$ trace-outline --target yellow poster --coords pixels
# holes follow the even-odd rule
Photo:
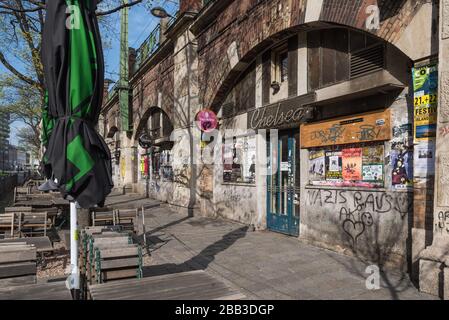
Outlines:
[[[438,72],[436,64],[426,66],[413,69],[414,101],[414,122],[415,142],[425,140],[436,137],[437,107],[437,103],[438,99],[437,95],[438,85]]]

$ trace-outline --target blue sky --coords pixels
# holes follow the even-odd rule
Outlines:
[[[157,26],[159,19],[152,16],[147,4],[144,3],[131,7],[129,11],[129,46],[137,49],[148,36],[153,29]],[[120,29],[120,15],[118,12],[111,15],[110,16],[112,23],[113,30],[109,30],[108,34],[110,42],[110,48],[105,48],[104,52],[105,64],[105,78],[106,78],[116,81],[118,78],[119,67]],[[149,3],[151,2],[152,6],[161,6],[165,8],[170,15],[175,15],[178,9],[178,5],[179,1],[173,0],[154,0],[152,1],[144,0],[144,2]],[[10,143],[14,145],[18,144],[16,136],[18,128],[23,127],[22,123],[16,122],[11,125]],[[7,71],[0,62],[0,73],[8,72]]]

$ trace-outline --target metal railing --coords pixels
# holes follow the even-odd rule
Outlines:
[[[160,46],[161,34],[160,36],[161,27],[160,22],[151,32],[149,36],[147,37],[136,51],[136,59],[131,72],[133,74],[138,71],[139,68],[143,65],[145,61],[155,53]],[[109,89],[107,100],[109,101],[114,95],[117,90],[119,84],[118,80],[110,90]],[[167,29],[176,21],[176,17],[171,17],[168,22]]]
[[[136,60],[134,64],[133,73],[136,72],[149,56],[150,56],[159,48],[160,44],[160,24],[158,24],[155,29],[154,28],[148,37],[147,37],[141,45],[136,51]]]
[[[112,98],[114,94],[117,90],[118,84],[119,86],[119,81],[117,81],[109,91],[108,94],[107,101],[108,101]]]

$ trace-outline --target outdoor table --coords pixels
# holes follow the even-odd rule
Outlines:
[[[25,200],[19,201],[14,204],[14,206],[20,207],[29,206],[37,208],[49,208],[55,205],[54,204],[52,200],[53,199],[32,199],[28,200]]]
[[[8,287],[0,288],[0,300],[73,300],[70,291],[66,287],[65,281],[59,281],[57,282],[51,282],[39,284],[26,285],[22,286],[12,286]]]
[[[50,240],[48,236],[43,236],[45,237],[30,237],[22,238],[4,239],[0,240],[0,244],[3,243],[16,243],[25,242],[26,244],[33,245],[36,247],[36,251],[39,253],[50,252],[54,250],[54,249]]]
[[[135,279],[116,281],[100,284],[89,285],[90,294],[93,300],[237,300],[245,298],[244,295],[211,276],[202,270],[193,271],[156,276],[139,279]]]
[[[54,197],[52,200],[53,204],[57,206],[69,206],[69,201],[64,199],[61,197]]]

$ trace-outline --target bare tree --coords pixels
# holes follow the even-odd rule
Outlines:
[[[24,123],[27,128],[23,137],[32,148],[39,149],[39,128],[41,108],[44,102],[45,92],[43,68],[40,56],[42,36],[45,17],[45,1],[39,0],[0,0],[0,31],[2,35],[0,39],[0,112],[10,113],[12,120]],[[100,27],[104,30],[112,29],[113,20],[109,18],[111,14],[116,13],[126,7],[131,7],[144,2],[140,0],[130,0],[127,4],[122,0],[104,0],[99,3],[97,14],[99,18]],[[110,32],[103,32],[103,46],[108,47]],[[152,1],[148,0],[144,4],[150,6]],[[30,133],[33,132],[34,138]],[[6,71],[4,73],[1,67]]]

